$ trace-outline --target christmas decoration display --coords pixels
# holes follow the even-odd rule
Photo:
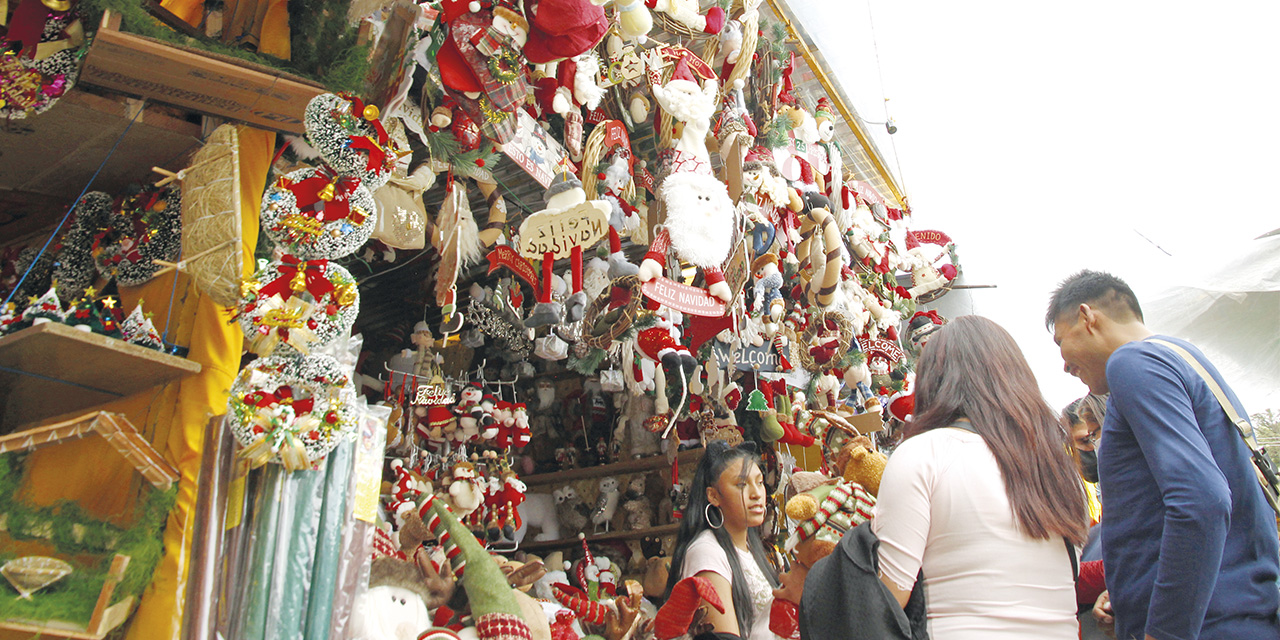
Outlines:
[[[251,350],[261,355],[306,353],[348,333],[359,311],[360,296],[354,279],[346,269],[329,260],[300,260],[286,255],[281,261],[269,263],[242,287],[242,296],[238,308],[240,325],[246,336]]]
[[[0,9],[0,26],[6,26],[5,32],[0,34],[0,118],[7,120],[22,119],[45,112],[74,86],[78,77],[81,48],[85,41],[84,28],[80,19],[80,9],[77,0],[25,0],[13,4],[12,16],[8,4]]]
[[[181,206],[179,190],[171,188],[158,189],[148,187],[135,194],[117,198],[100,231],[94,236],[92,251],[100,273],[117,280],[121,285],[134,286],[142,284],[154,277],[161,267],[155,261],[174,261],[181,248]]]
[[[401,152],[391,139],[379,117],[379,108],[356,97],[325,93],[317,96],[308,103],[304,118],[308,140],[335,173],[356,178],[369,190],[376,190],[388,180]],[[370,217],[375,213],[371,206],[366,211]]]
[[[326,455],[355,429],[354,387],[338,362],[329,356],[313,355],[298,358],[271,356],[257,360],[242,370],[231,387],[227,410],[231,431],[243,448],[239,455],[255,467],[272,461],[281,464],[290,470],[306,469]]]
[[[376,207],[374,197],[358,178],[336,174],[326,167],[299,169],[280,178],[269,187],[262,200],[261,222],[263,231],[288,253],[302,259],[335,259],[351,254],[368,241],[377,223]]]

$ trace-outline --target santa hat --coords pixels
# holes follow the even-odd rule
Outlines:
[[[914,393],[898,393],[890,400],[889,407],[890,414],[895,418],[903,422],[910,422],[914,412]]]
[[[824,119],[831,120],[835,119],[833,115],[834,111],[831,102],[828,97],[824,96],[818,100],[814,115],[815,120],[819,120]]]
[[[751,268],[753,272],[754,272],[759,270],[768,264],[778,264],[778,259],[776,254],[770,252],[762,254],[752,261]]]
[[[524,0],[525,16],[532,16],[532,22],[523,51],[528,61],[536,64],[547,63],[576,56],[591,49],[602,40],[609,27],[609,22],[602,7],[594,4],[588,0]]]
[[[436,405],[428,407],[426,417],[429,428],[442,428],[454,422],[457,418],[448,407]]]

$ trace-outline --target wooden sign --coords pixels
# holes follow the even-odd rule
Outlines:
[[[517,127],[512,140],[502,146],[503,152],[544,187],[549,186],[556,173],[563,169],[575,174],[577,170],[563,147],[555,140],[524,110],[516,110]]]
[[[574,247],[588,248],[607,235],[609,226],[608,219],[609,205],[602,201],[593,200],[578,205],[565,211],[555,212],[540,211],[527,217],[520,227],[520,254],[527,259],[541,259],[550,252],[555,260],[568,257]]]
[[[721,300],[712,296],[704,289],[676,282],[663,277],[658,277],[642,285],[642,292],[648,297],[675,310],[692,315],[711,317],[724,316],[726,306]]]
[[[522,280],[531,286],[537,298],[542,296],[537,274],[530,262],[509,246],[499,245],[486,256],[489,263],[487,274],[491,274],[500,267],[505,267]]]
[[[736,301],[744,295],[746,284],[750,278],[747,243],[744,235],[735,245],[734,250],[724,264],[722,271],[725,277],[725,281],[733,295],[731,303]]]

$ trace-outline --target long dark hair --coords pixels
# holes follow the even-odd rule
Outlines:
[[[681,520],[664,598],[668,597],[681,576],[688,546],[703,530],[710,530],[726,556],[732,572],[731,591],[740,637],[747,638],[754,622],[753,605],[736,549],[730,536],[723,528],[712,528],[704,515],[709,505],[706,495],[708,487],[715,486],[723,471],[736,461],[742,460],[744,478],[752,465],[759,466],[759,460],[753,442],[731,448],[725,441],[715,440],[709,443],[694,473],[686,509]],[[778,587],[777,575],[767,559],[758,526],[747,529],[748,545],[752,555],[772,587]]]
[[[1034,376],[1013,338],[995,322],[981,316],[961,316],[948,323],[932,337],[917,363],[915,414],[906,436],[951,425],[958,419],[966,417],[987,445],[999,466],[1015,519],[1024,533],[1036,540],[1064,536],[1074,544],[1082,544],[1087,534],[1088,517],[1083,486],[1063,445],[1062,427],[1053,409],[1044,401]]]

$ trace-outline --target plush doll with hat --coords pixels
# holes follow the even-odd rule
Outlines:
[[[649,8],[662,13],[696,33],[719,34],[725,24],[725,11],[721,7],[713,5],[704,14],[699,12],[699,3],[695,0],[646,0],[646,4]]]
[[[448,25],[448,35],[436,55],[436,64],[445,87],[457,93],[455,100],[470,112],[474,101],[475,111],[469,115],[482,121],[501,122],[523,104],[529,90],[527,65],[522,52],[529,26],[526,18],[515,4],[498,3],[489,10],[476,3],[445,2],[442,6],[441,21]]]
[[[734,295],[725,281],[722,266],[729,256],[735,231],[735,208],[725,185],[713,176],[705,143],[711,116],[715,108],[716,84],[710,80],[700,89],[683,59],[677,65],[677,75],[665,85],[653,85],[654,95],[663,108],[684,124],[684,129],[672,152],[671,172],[662,182],[657,195],[667,215],[665,226],[656,232],[638,274],[641,282],[648,282],[661,275],[668,250],[673,250],[680,259],[696,266],[702,271],[710,295],[728,304]],[[679,77],[682,64],[685,77]]]
[[[765,253],[756,258],[752,263],[752,270],[755,278],[753,312],[764,315],[764,325],[766,336],[772,338],[776,333],[785,308],[785,302],[781,293],[783,278],[778,266],[777,254]]]
[[[554,62],[572,57],[593,49],[604,37],[610,25],[602,6],[588,0],[524,0],[525,15],[530,19],[530,32],[523,51],[529,61],[537,64]]]
[[[439,499],[427,502],[430,512],[424,520],[445,549],[445,553],[466,594],[468,606],[479,640],[531,640],[530,626],[522,619],[524,613],[506,577],[496,562]]]
[[[923,349],[933,334],[939,329],[946,324],[946,320],[935,310],[916,312],[909,320],[907,333],[910,344],[918,350]]]
[[[865,436],[858,436],[845,445],[836,456],[835,465],[845,480],[859,484],[872,496],[877,496],[881,478],[888,458],[882,453],[875,451],[870,439]]]
[[[797,494],[786,503],[786,516],[799,523],[785,544],[787,549],[794,552],[797,561],[792,564],[791,574],[798,574],[799,580],[783,579],[784,588],[779,597],[799,604],[803,588],[803,577],[816,561],[830,554],[835,548],[843,534],[856,525],[871,518],[876,500],[874,496],[858,484],[830,478],[815,472],[796,472],[791,479],[791,485]]]
[[[940,267],[934,266],[935,259],[930,256],[924,246],[917,246],[908,250],[903,262],[906,267],[910,270],[913,286],[907,290],[912,299],[937,291],[944,287],[957,276],[957,271],[954,265],[944,264]]]
[[[452,587],[441,588],[429,586],[443,581],[432,570],[429,578],[414,563],[385,556],[373,560],[370,572],[369,589],[358,596],[353,604],[352,617],[352,636],[368,640],[418,640],[420,634],[432,627],[432,619],[428,611],[442,605]],[[431,566],[427,558],[427,567]]]

